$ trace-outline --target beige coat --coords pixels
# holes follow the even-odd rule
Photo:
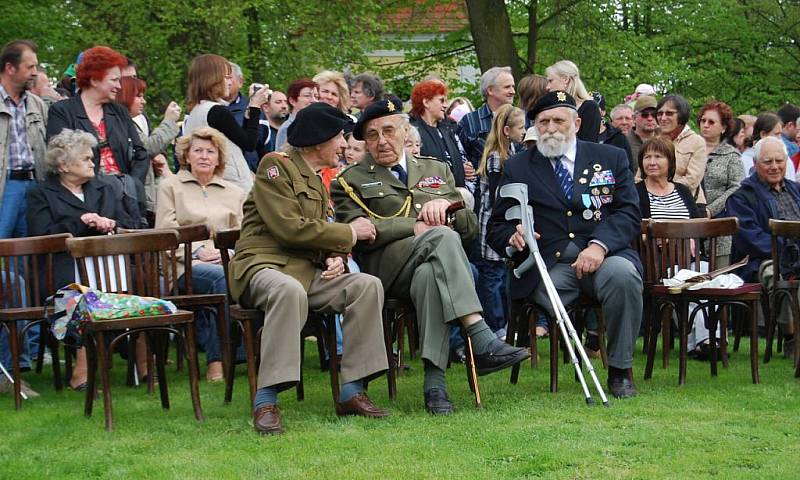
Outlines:
[[[242,206],[245,196],[241,188],[215,175],[205,189],[190,172],[182,169],[176,175],[163,179],[159,184],[155,228],[168,228],[196,224],[206,224],[211,231],[233,228],[240,228],[242,220]],[[192,246],[192,251],[196,251],[199,247],[214,249],[213,239],[202,242],[195,242]],[[183,274],[182,263],[179,263],[179,275]],[[183,249],[179,249],[178,256],[181,261]]]
[[[701,187],[701,182],[704,176],[707,160],[706,147],[705,140],[687,126],[683,130],[673,142],[675,147],[676,161],[676,171],[673,181],[684,184],[689,188],[697,203],[705,204],[706,202],[704,193]]]
[[[46,149],[46,126],[48,111],[47,107],[41,98],[27,91],[26,102],[26,129],[28,141],[32,151],[34,162],[35,173],[38,180],[44,180],[46,171],[44,164],[44,157]],[[8,167],[8,146],[12,117],[4,102],[0,99],[0,173],[0,200],[3,197]]]

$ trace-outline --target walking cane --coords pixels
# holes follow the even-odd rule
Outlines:
[[[587,385],[576,351],[587,368],[604,406],[609,407],[609,403],[601,384],[591,363],[584,349],[581,341],[570,319],[554,285],[539,250],[534,234],[534,223],[532,207],[528,203],[528,189],[526,184],[520,183],[511,183],[500,187],[500,197],[516,200],[519,204],[511,207],[507,210],[505,216],[507,220],[520,220],[524,231],[525,242],[529,249],[529,257],[519,266],[512,271],[518,279],[535,265],[538,269],[541,279],[554,312],[569,355],[585,397],[587,405],[593,406],[595,402]],[[507,246],[506,253],[510,256],[517,252],[513,246]]]

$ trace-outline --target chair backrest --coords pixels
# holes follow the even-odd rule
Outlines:
[[[731,217],[715,219],[663,220],[651,220],[648,230],[648,241],[654,269],[655,280],[674,276],[674,268],[702,271],[700,262],[706,258],[701,258],[700,250],[704,240],[707,247],[705,253],[708,263],[708,272],[717,269],[716,262],[718,238],[735,234],[738,229],[738,219]]]
[[[0,240],[0,308],[15,308],[29,306],[41,306],[44,298],[53,294],[59,286],[54,285],[54,255],[66,253],[66,240],[73,237],[68,233],[43,236],[5,239]]]
[[[779,240],[780,238],[794,240],[800,239],[800,221],[794,221],[770,219],[769,224],[771,235],[771,255],[773,263],[773,276],[777,279],[781,279],[781,272],[780,257],[781,253]],[[774,287],[778,287],[778,282],[774,282]]]
[[[655,272],[654,259],[652,255],[650,255],[650,247],[647,239],[650,223],[650,219],[643,219],[640,228],[640,234],[635,237],[632,243],[632,247],[638,254],[644,268],[645,275],[643,280],[645,284],[652,284],[656,279],[654,278]]]
[[[177,261],[174,254],[178,246],[178,233],[173,230],[154,230],[123,234],[68,239],[66,248],[78,262],[78,269],[82,284],[107,292],[132,294],[159,297],[167,292],[167,285],[173,285],[177,276]]]
[[[166,229],[117,229],[118,233],[133,233],[163,231],[173,231],[178,233],[178,243],[182,246],[183,251],[184,292],[189,295],[193,294],[192,279],[192,242],[203,241],[208,240],[211,236],[210,230],[206,224],[193,224]],[[177,281],[167,285],[167,289],[171,291],[173,295],[180,295]]]
[[[214,232],[214,241],[215,247],[219,250],[226,280],[227,291],[230,292],[230,277],[229,273],[230,251],[234,249],[237,242],[240,236],[240,229],[227,229]],[[231,305],[235,303],[228,292],[228,300]]]

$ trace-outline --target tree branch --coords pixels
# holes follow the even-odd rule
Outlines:
[[[548,15],[543,18],[538,22],[537,27],[541,28],[551,21],[560,14],[565,12],[575,6],[583,2],[583,0],[571,0],[564,4],[560,5],[552,12]]]

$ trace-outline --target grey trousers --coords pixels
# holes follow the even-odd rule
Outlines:
[[[264,325],[261,337],[261,361],[258,374],[258,388],[276,387],[282,390],[290,387],[301,379],[300,333],[307,320],[309,307],[313,311],[327,313],[342,313],[343,342],[341,368],[341,381],[345,383],[372,376],[388,369],[388,362],[383,336],[382,314],[383,302],[383,288],[378,278],[362,273],[345,274],[330,280],[321,279],[318,271],[307,293],[297,280],[276,270],[265,268],[254,274],[243,297],[243,303],[264,311]]]
[[[785,328],[792,323],[792,312],[787,295],[783,295],[778,297],[781,299],[776,312],[776,322]],[[759,266],[759,281],[767,291],[771,291],[774,283],[774,270],[772,260],[766,260]]]
[[[447,227],[436,227],[414,239],[411,255],[390,290],[390,295],[402,298],[410,297],[415,307],[422,351],[421,356],[442,370],[446,369],[449,355],[449,323],[469,314],[482,312],[482,308],[478,299],[471,270],[458,233]]]
[[[613,256],[606,257],[599,269],[593,273],[579,280],[569,263],[557,263],[548,271],[563,303],[567,306],[579,297],[581,291],[601,302],[608,346],[608,362],[610,366],[621,369],[631,368],[633,364],[633,353],[640,326],[642,314],[642,280],[633,263],[622,257]],[[532,295],[534,300],[539,305],[546,308],[550,316],[555,315],[542,283]]]

